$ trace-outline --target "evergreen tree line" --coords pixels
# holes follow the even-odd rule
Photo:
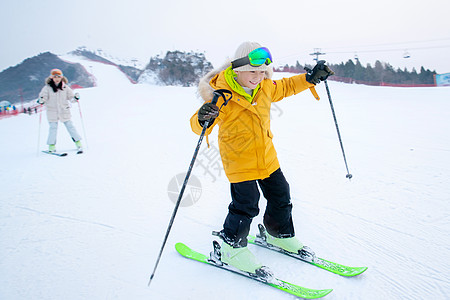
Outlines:
[[[350,59],[345,63],[335,64],[328,64],[335,73],[335,76],[329,78],[339,81],[351,82],[376,85],[391,84],[418,85],[423,84],[434,84],[434,76],[437,72],[426,69],[422,65],[419,74],[414,67],[411,72],[406,69],[402,70],[399,68],[396,69],[388,63],[383,63],[377,60],[374,67],[369,64],[365,67],[361,65],[360,61],[356,58],[356,63]],[[303,73],[305,72],[304,68],[308,67],[312,69],[313,65],[302,65],[297,61],[295,66],[286,65],[280,68],[276,68],[275,71],[284,72]]]
[[[208,72],[213,69],[212,64],[206,60],[204,53],[176,51],[168,51],[164,57],[157,56],[150,59],[150,61],[146,67],[146,69],[154,72],[161,83],[165,85],[169,85],[192,86],[197,84],[200,78]]]

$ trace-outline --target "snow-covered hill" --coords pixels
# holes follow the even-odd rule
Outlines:
[[[65,159],[39,153],[45,146],[48,127],[44,114],[39,127],[40,115],[24,115],[0,121],[1,163],[0,181],[3,185],[0,198],[0,299],[295,299],[282,292],[233,274],[189,261],[177,254],[174,243],[180,240],[205,253],[211,250],[212,230],[221,229],[229,201],[229,185],[216,155],[217,135],[210,137],[211,149],[203,145],[192,175],[201,182],[201,195],[196,204],[180,208],[158,269],[149,289],[147,283],[157,257],[174,205],[169,196],[173,190],[169,183],[176,175],[187,171],[198,137],[189,129],[189,118],[200,105],[193,88],[134,85],[115,67],[67,56],[63,59],[81,63],[97,78],[97,87],[80,90],[83,123],[77,105],[72,108],[74,122],[85,138],[86,154],[75,155],[74,146],[62,124],[59,129],[57,149],[70,151]],[[318,102],[306,91],[274,105],[272,119],[274,141],[283,170],[291,186],[294,220],[298,237],[321,256],[345,264],[370,268],[357,278],[344,278],[255,246],[251,250],[281,278],[307,287],[335,289],[326,299],[446,299],[450,293],[450,242],[448,237],[450,233],[450,157],[450,88],[396,88],[349,85],[329,82],[350,169],[354,179],[348,181],[332,116],[323,84],[317,88],[322,100]],[[254,221],[252,231],[261,220],[259,215]],[[261,198],[260,209],[264,208],[265,200]]]

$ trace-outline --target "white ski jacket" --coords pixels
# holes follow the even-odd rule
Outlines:
[[[51,79],[50,77],[46,79],[46,85],[42,89],[39,95],[39,103],[45,104],[47,112],[47,116],[48,122],[59,122],[57,121],[66,122],[71,119],[71,114],[70,109],[71,105],[70,102],[76,102],[76,99],[74,99],[74,93],[72,89],[67,85],[67,79],[63,76],[62,85],[62,90],[58,89],[55,93],[49,83]]]

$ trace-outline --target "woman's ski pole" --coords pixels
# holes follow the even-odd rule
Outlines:
[[[335,113],[334,108],[332,103],[330,91],[328,85],[327,80],[324,80],[325,85],[328,97],[332,112],[336,128],[340,144],[343,155],[344,160],[347,172],[346,178],[347,178],[350,180],[352,178],[352,174],[350,174],[347,162],[343,145],[339,129]]]
[[[42,113],[42,108],[39,113],[39,119],[38,134],[37,151],[37,156],[39,156],[40,140],[41,129]]]
[[[183,184],[181,189],[167,229],[161,248],[148,284],[149,287],[154,276],[160,260],[171,229],[177,212],[181,202],[183,195],[185,189],[191,173],[194,164],[200,148],[203,138],[211,120],[208,120],[204,123],[202,131],[195,150]],[[211,103],[215,105],[220,97],[224,98],[225,103],[232,98],[231,97],[227,99],[225,94],[232,94],[227,90],[222,89],[214,91],[213,98]]]
[[[77,100],[80,116],[81,121],[82,125],[84,138],[85,140],[86,148],[88,148],[88,144],[86,134],[86,132],[83,119],[81,108],[81,106],[78,100]]]

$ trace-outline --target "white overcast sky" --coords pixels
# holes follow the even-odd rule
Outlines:
[[[320,57],[332,63],[344,62],[357,56],[363,65],[369,63],[373,66],[376,59],[390,63],[394,68],[415,67],[419,71],[420,66],[442,73],[450,72],[450,0],[379,0],[375,1],[347,0],[297,0],[257,1],[235,0],[218,1],[210,0],[168,0],[164,1],[148,0],[79,0],[67,1],[1,0],[0,5],[0,70],[16,65],[27,58],[48,51],[57,54],[64,54],[81,46],[92,50],[101,49],[114,56],[128,59],[135,58],[146,64],[151,57],[169,50],[196,51],[205,52],[207,58],[216,67],[223,63],[227,57],[231,57],[239,44],[246,40],[257,41],[271,50],[276,65],[313,62],[311,54],[318,47],[327,54]],[[411,58],[403,58],[406,52]]]

